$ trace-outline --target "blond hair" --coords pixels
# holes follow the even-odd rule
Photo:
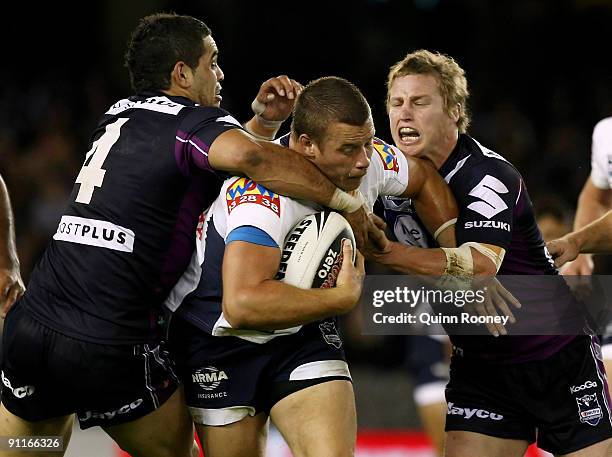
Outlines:
[[[425,50],[419,50],[408,54],[400,61],[391,67],[387,81],[387,110],[389,106],[390,89],[395,79],[408,75],[419,74],[430,74],[437,79],[439,89],[444,101],[445,110],[450,116],[452,109],[458,106],[459,114],[457,126],[460,133],[465,133],[470,122],[470,117],[467,106],[467,101],[469,94],[465,72],[452,57],[436,52],[435,53]]]

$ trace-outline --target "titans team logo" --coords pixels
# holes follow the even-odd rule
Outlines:
[[[375,150],[381,159],[383,163],[385,170],[399,172],[399,167],[397,159],[396,154],[392,147],[389,145],[376,138],[375,137],[373,144]]]
[[[272,192],[248,178],[238,178],[227,188],[226,195],[226,200],[229,214],[239,205],[245,203],[253,203],[258,204],[267,208],[274,212],[278,216],[280,216],[280,200],[279,195]]]
[[[603,413],[597,398],[597,394],[588,394],[581,397],[576,397],[578,408],[580,422],[588,424],[592,426],[597,426],[600,421],[603,417]]]
[[[319,328],[326,343],[338,349],[340,349],[342,345],[342,341],[334,322],[332,321],[326,321],[319,324]]]

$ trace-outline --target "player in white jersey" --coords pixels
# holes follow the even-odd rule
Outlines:
[[[7,189],[2,177],[0,175],[0,317],[3,318],[10,307],[14,302],[24,292],[24,286],[20,274],[19,262],[16,249],[13,219],[9,197]]]
[[[288,443],[294,455],[341,456],[353,454],[356,436],[355,404],[350,375],[334,317],[351,309],[360,294],[362,267],[343,265],[338,277],[338,286],[331,289],[299,289],[274,279],[279,268],[283,243],[292,226],[305,216],[319,212],[322,208],[308,202],[286,199],[245,178],[234,177],[224,183],[221,194],[207,213],[204,225],[199,232],[201,242],[189,268],[165,302],[175,312],[170,325],[170,341],[177,353],[179,372],[184,383],[188,405],[208,457],[263,455],[268,417],[273,421]],[[448,188],[432,167],[417,159],[406,159],[399,151],[375,138],[369,106],[359,90],[346,80],[329,76],[310,83],[299,96],[295,106],[291,135],[280,140],[313,161],[338,187],[347,191],[359,189],[366,199],[366,206],[371,209],[377,197],[384,194],[414,198],[426,226],[434,233],[446,225],[438,239],[454,239],[452,224],[445,224],[456,216],[456,206]],[[344,257],[352,254],[345,248]]]
[[[612,209],[612,117],[607,117],[598,122],[594,128],[592,138],[591,173],[584,185],[579,197],[574,222],[574,231],[579,230],[604,215],[608,210]],[[581,281],[575,283],[578,287],[582,286],[587,287],[590,282],[589,276],[593,273],[594,265],[591,254],[579,254],[579,256],[560,271],[564,275],[578,275],[588,277]],[[602,344],[602,352],[607,373],[612,369],[612,335],[605,335]],[[594,252],[586,250],[582,252]]]

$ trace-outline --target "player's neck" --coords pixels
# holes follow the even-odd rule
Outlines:
[[[436,169],[440,169],[442,165],[446,162],[454,150],[457,144],[458,140],[458,133],[456,134],[445,138],[438,145],[426,154],[427,158],[433,163]]]
[[[164,90],[161,91],[168,96],[178,96],[187,98],[195,102],[196,102],[192,97],[188,90],[186,89],[174,86],[172,86],[168,89]]]

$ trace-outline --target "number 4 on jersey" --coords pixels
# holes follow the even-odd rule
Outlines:
[[[101,187],[103,182],[106,171],[102,167],[112,147],[119,138],[121,127],[130,119],[126,118],[119,118],[114,122],[106,126],[104,134],[94,142],[91,149],[87,152],[85,161],[75,182],[81,185],[76,198],[76,202],[89,204],[96,187]]]

